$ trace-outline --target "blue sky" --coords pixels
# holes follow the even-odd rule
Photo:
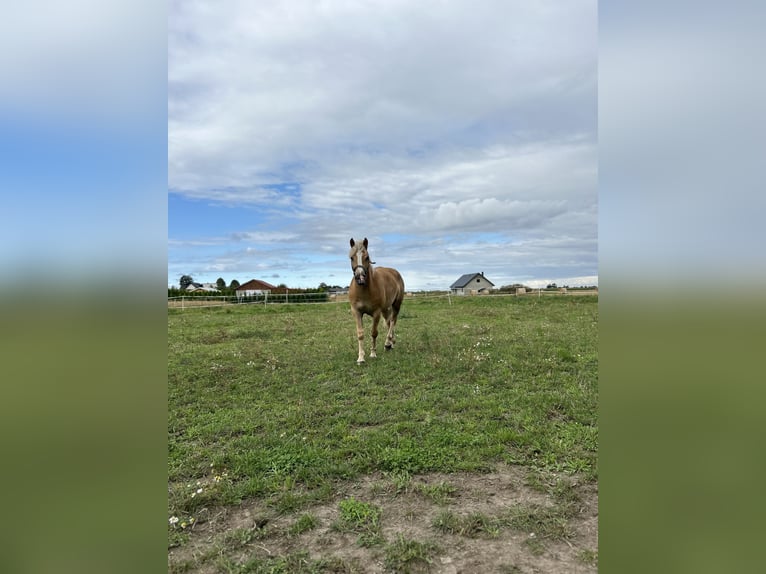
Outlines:
[[[497,286],[511,283],[589,285],[598,284],[597,131],[597,2],[357,2],[292,0],[257,2],[171,2],[168,23],[168,285],[176,284],[183,273],[205,282],[258,279],[294,287],[312,287],[322,283],[348,285],[351,275],[347,257],[349,238],[369,237],[372,258],[379,264],[399,268],[409,289],[445,289],[463,273],[483,271]]]

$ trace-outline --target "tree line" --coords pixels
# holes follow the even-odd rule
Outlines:
[[[189,287],[202,285],[190,275],[182,275],[179,279],[179,287],[168,287],[168,297],[187,296],[197,296],[210,295],[215,293],[203,291],[188,291]],[[233,279],[228,285],[224,279],[219,277],[215,283],[219,292],[214,295],[227,296],[236,296],[236,291],[241,285],[237,279]]]

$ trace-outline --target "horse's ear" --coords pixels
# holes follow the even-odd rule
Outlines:
[[[355,243],[354,239],[352,237],[350,240],[350,246],[353,247],[354,247]]]
[[[366,249],[368,246],[368,239],[365,237],[363,241],[363,244]]]

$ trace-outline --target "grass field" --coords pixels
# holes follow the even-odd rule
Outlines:
[[[379,357],[357,366],[354,323],[347,304],[297,305],[235,305],[211,309],[168,310],[168,494],[169,570],[209,572],[450,572],[472,548],[487,571],[525,572],[541,566],[555,572],[557,557],[569,548],[576,568],[560,560],[563,571],[595,571],[598,556],[594,535],[578,538],[578,521],[588,515],[593,529],[597,468],[598,297],[581,296],[549,298],[481,297],[406,299],[399,318],[396,349],[383,353],[383,335],[378,342]],[[496,499],[502,503],[479,505],[474,496],[489,479]],[[507,550],[495,556],[488,549],[499,540]],[[507,553],[511,542],[519,547],[519,554]],[[428,523],[414,527],[425,516]]]

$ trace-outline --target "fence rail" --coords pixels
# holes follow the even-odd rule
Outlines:
[[[198,295],[168,297],[168,308],[205,307],[242,304],[285,304],[308,303],[320,303],[330,301],[327,293],[288,293],[272,294],[268,293],[246,296],[220,296]]]
[[[256,304],[341,303],[348,302],[348,294],[308,293],[285,293],[283,294],[263,294],[244,297],[196,295],[168,297],[168,308],[175,308],[179,309],[216,307],[229,305]],[[408,292],[406,299],[446,299],[451,303],[452,299],[460,299],[464,297],[536,297],[598,295],[598,290],[582,290],[578,289],[558,290],[535,289],[520,293],[466,294],[457,294],[446,292]]]

